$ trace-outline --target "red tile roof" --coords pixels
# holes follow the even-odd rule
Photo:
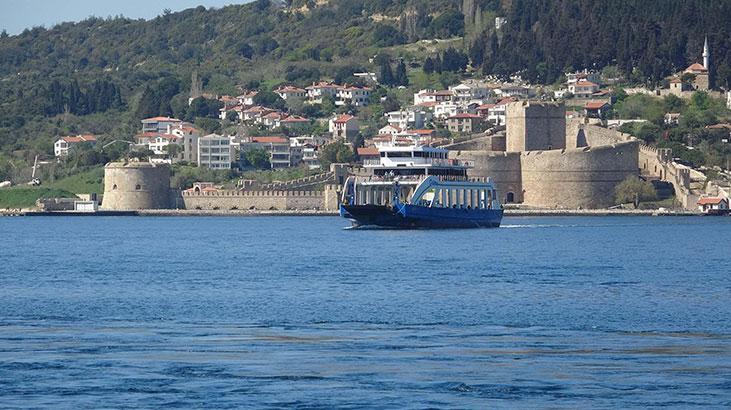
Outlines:
[[[587,102],[583,108],[593,110],[600,109],[608,104],[606,102],[596,101],[590,101],[592,102]]]
[[[357,155],[360,156],[376,156],[380,155],[378,149],[374,147],[359,147],[361,148],[357,148]]]
[[[302,123],[309,122],[309,119],[299,116],[293,115],[281,120],[280,122],[291,123],[296,123],[294,122]]]
[[[289,143],[289,139],[279,136],[263,136],[259,137],[253,137],[251,138],[251,142],[260,143]]]
[[[96,137],[92,135],[79,135],[77,136],[70,136],[62,137],[63,140],[68,143],[92,142],[96,142]]]
[[[700,198],[697,203],[700,205],[715,205],[719,204],[723,201],[726,201],[726,199],[718,197],[707,197],[703,198]]]
[[[336,123],[345,123],[355,118],[354,116],[345,114],[337,117],[334,121]]]
[[[576,83],[576,86],[585,87],[598,87],[598,84],[588,81],[582,80]]]
[[[435,130],[431,129],[416,129],[412,130],[409,130],[410,133],[413,133],[422,136],[426,136],[433,135],[435,134]]]

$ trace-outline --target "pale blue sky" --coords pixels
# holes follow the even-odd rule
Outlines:
[[[252,0],[88,0],[0,0],[0,31],[5,30],[10,34],[18,34],[26,28],[42,25],[49,28],[58,23],[69,21],[79,21],[91,16],[103,17],[121,15],[132,18],[144,18],[149,19],[161,14],[164,9],[169,8],[175,12],[200,5],[207,7],[220,7],[230,4],[237,4],[246,3]]]

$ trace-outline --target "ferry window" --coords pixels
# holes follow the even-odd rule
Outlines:
[[[380,152],[380,156],[382,157],[386,157],[386,153],[384,152]]]

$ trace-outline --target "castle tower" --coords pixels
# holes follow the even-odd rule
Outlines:
[[[705,69],[710,71],[710,54],[707,36],[705,37],[703,53],[702,55],[703,57],[703,63]]]
[[[511,103],[506,106],[506,152],[516,152],[540,150],[558,150],[566,148],[566,109],[563,103],[536,101],[520,101]]]

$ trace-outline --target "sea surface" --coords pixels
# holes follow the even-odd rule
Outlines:
[[[579,217],[505,218],[500,229],[426,231],[346,230],[347,222],[335,217],[159,217],[0,218],[0,407],[65,408],[381,408],[646,408],[655,406],[717,408],[731,407],[731,218],[695,217]]]

